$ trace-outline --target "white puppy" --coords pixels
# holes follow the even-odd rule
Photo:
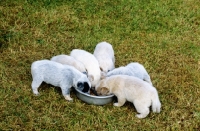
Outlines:
[[[94,53],[93,53],[97,60],[98,60],[101,71],[105,72],[106,74],[109,71],[114,69],[115,67],[115,62],[114,51],[111,44],[110,44],[106,42],[101,42],[97,44],[95,48]]]
[[[143,65],[142,65],[137,62],[133,62],[131,63],[130,63],[126,66],[125,67],[123,66],[116,68],[115,69],[111,71],[106,74],[107,77],[114,75],[125,75],[134,76],[139,78],[147,82],[152,85],[152,83],[149,75]]]
[[[45,82],[54,86],[57,86],[61,88],[63,96],[64,96],[66,100],[72,100],[72,98],[70,96],[70,90],[72,86],[73,86],[84,92],[88,92],[91,86],[91,85],[86,75],[82,73],[75,68],[71,66],[61,64],[53,61],[45,60],[40,60],[32,63],[31,68],[31,72],[33,80],[32,83],[32,89],[34,94],[37,95],[39,94],[38,89],[42,82]]]
[[[87,74],[87,72],[83,64],[84,63],[82,63],[79,61],[70,56],[62,54],[63,55],[58,55],[51,58],[50,60],[53,61],[66,65],[69,65],[74,67],[81,72],[85,74]]]
[[[133,103],[138,113],[140,113],[141,114],[137,114],[136,117],[141,118],[145,118],[149,113],[149,107],[152,106],[153,113],[154,112],[155,112],[159,113],[160,111],[161,105],[156,88],[152,86],[148,83],[136,77],[125,75],[113,75],[115,76],[108,77],[100,81],[95,88],[95,91],[96,89],[98,95],[108,95],[113,94],[117,97],[118,101],[118,103],[114,103],[114,106],[120,106],[124,105],[125,102],[128,101]]]
[[[91,78],[89,78],[91,82],[92,87],[96,87],[95,86],[99,81],[101,76],[101,72],[99,66],[99,64],[97,60],[94,56],[94,55],[84,50],[76,49],[75,49],[71,51],[70,56],[74,57],[77,60],[83,63],[88,73],[88,76]]]

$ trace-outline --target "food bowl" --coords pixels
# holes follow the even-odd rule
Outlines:
[[[74,87],[76,94],[76,96],[83,101],[89,104],[98,105],[104,105],[109,103],[113,101],[114,97],[114,95],[104,96],[97,96],[91,95],[87,93],[83,93],[83,92],[75,88]]]

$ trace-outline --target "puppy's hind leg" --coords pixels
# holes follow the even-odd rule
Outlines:
[[[113,104],[115,106],[119,106],[117,107],[123,106],[126,101],[126,99],[124,97],[117,95],[116,96],[118,100],[118,102]]]
[[[133,102],[136,109],[138,113],[139,113],[141,114],[137,114],[136,117],[141,118],[145,118],[149,113],[149,108],[146,104],[141,102],[141,101],[136,100]]]
[[[39,79],[33,79],[31,86],[32,86],[32,90],[35,95],[39,95],[38,89],[41,84],[43,81]]]

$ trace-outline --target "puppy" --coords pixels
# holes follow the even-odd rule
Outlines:
[[[72,99],[70,96],[70,90],[72,86],[84,92],[89,92],[90,88],[91,88],[91,84],[89,80],[86,75],[82,73],[72,66],[64,65],[61,64],[53,61],[45,60],[39,60],[34,62],[33,62],[31,66],[31,72],[33,80],[31,86],[32,86],[32,90],[35,95],[39,95],[38,89],[42,82],[45,82],[54,86],[57,86],[61,88],[63,96],[64,96],[66,100],[71,101]]]
[[[62,55],[53,56],[50,60],[53,61],[66,65],[69,65],[74,67],[81,72],[87,75],[87,72],[85,66],[79,61],[70,56],[62,54]]]
[[[94,53],[93,53],[97,60],[98,60],[100,68],[101,71],[107,73],[109,71],[113,70],[115,67],[115,62],[114,51],[112,45],[106,42],[101,42],[97,44],[95,48]]]
[[[146,82],[138,78],[133,76],[121,75],[114,75],[101,80],[97,85],[95,88],[95,91],[96,89],[98,95],[108,95],[113,94],[117,97],[118,101],[118,103],[114,103],[114,106],[123,106],[126,101],[132,102],[134,105],[138,113],[140,113],[141,114],[137,114],[136,117],[141,118],[145,118],[149,113],[149,107],[152,106],[153,113],[154,112],[155,112],[159,113],[160,111],[161,105],[156,88],[153,87],[153,86]]]
[[[84,50],[78,49],[74,49],[70,52],[70,56],[79,61],[84,65],[87,71],[89,80],[90,80],[92,87],[96,87],[95,86],[99,81],[101,76],[101,72],[99,66],[99,64],[97,60],[94,56],[94,55]]]
[[[116,68],[113,70],[107,73],[106,75],[102,73],[101,76],[102,78],[106,76],[107,77],[114,75],[125,75],[134,76],[139,78],[147,82],[152,85],[152,83],[149,75],[144,67],[144,66],[137,62],[132,62],[125,66],[123,66]]]

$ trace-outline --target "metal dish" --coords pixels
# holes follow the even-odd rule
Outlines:
[[[75,88],[74,87],[76,94],[76,96],[83,101],[89,104],[100,105],[104,105],[109,103],[113,101],[114,97],[114,95],[104,96],[95,96],[85,93],[84,93],[79,90]]]

